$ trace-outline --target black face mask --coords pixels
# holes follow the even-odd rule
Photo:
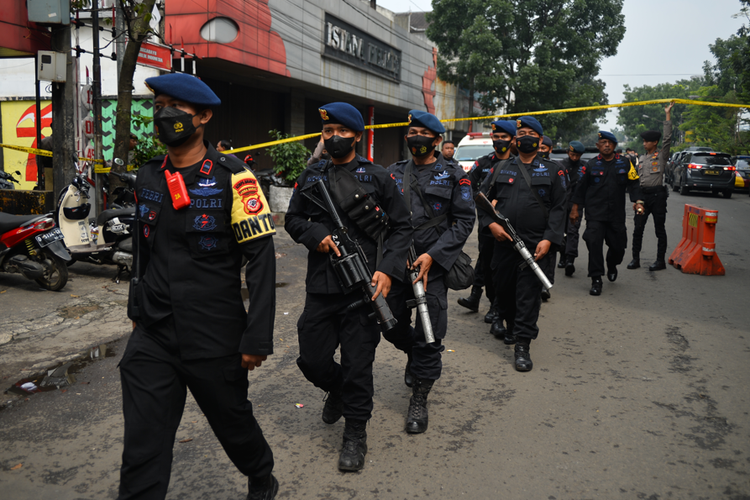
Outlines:
[[[493,147],[498,155],[504,155],[509,149],[512,141],[506,140],[493,140]]]
[[[173,107],[166,107],[157,111],[154,115],[154,124],[157,128],[159,140],[167,146],[178,147],[185,143],[196,131],[192,121],[194,116],[186,112]]]
[[[550,157],[550,152],[542,152],[544,153],[540,153],[540,156],[545,159],[549,159]]]
[[[337,159],[346,157],[353,150],[355,142],[355,138],[345,138],[337,135],[333,135],[329,138],[324,140],[324,145],[327,152],[331,158]]]
[[[418,157],[423,157],[433,153],[435,148],[433,144],[435,137],[430,137],[419,135],[407,136],[407,144],[409,149],[413,156]]]
[[[521,153],[528,154],[533,152],[537,150],[540,145],[541,139],[533,136],[528,135],[517,138],[516,143],[518,149]]]

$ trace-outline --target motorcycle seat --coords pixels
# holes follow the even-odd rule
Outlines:
[[[129,207],[131,208],[115,209],[111,209],[105,210],[98,215],[97,220],[97,226],[103,226],[106,221],[115,217],[128,216],[135,217],[135,207]]]
[[[118,248],[123,251],[126,252],[132,253],[133,251],[133,247],[132,238],[128,238],[118,243]]]
[[[45,217],[42,215],[16,215],[0,212],[0,235],[19,227],[31,221]]]

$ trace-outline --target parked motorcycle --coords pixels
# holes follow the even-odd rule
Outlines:
[[[0,171],[0,189],[12,190],[16,188],[13,183],[20,184],[18,180],[15,179],[11,173],[3,172],[5,171]],[[21,175],[20,171],[16,171],[15,174],[19,176]]]
[[[62,242],[64,234],[57,228],[53,219],[50,215],[14,215],[0,212],[0,270],[9,273],[20,273],[29,280],[35,281],[44,288],[54,291],[62,290],[68,279],[67,263],[70,258]]]
[[[60,197],[56,213],[59,226],[65,238],[65,243],[73,260],[101,264],[116,264],[118,269],[113,281],[118,283],[123,272],[131,270],[133,259],[132,232],[135,220],[135,206],[128,206],[104,210],[97,216],[91,213],[92,207],[90,192],[91,184],[85,173],[77,168],[77,172],[71,183]],[[131,193],[135,191],[135,175],[130,173],[124,174],[109,172],[126,182]]]

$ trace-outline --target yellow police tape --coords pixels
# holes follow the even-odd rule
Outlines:
[[[587,111],[665,103],[672,102],[682,104],[717,107],[750,108],[750,104],[719,103],[684,99],[657,99],[653,100],[591,106],[540,111],[490,115],[485,116],[444,119],[439,121],[446,123],[453,122],[483,120],[524,116],[530,116]],[[235,153],[264,148],[280,144],[299,141],[320,136],[320,132],[314,133],[237,148],[224,151],[228,153]],[[32,154],[51,157],[53,152],[44,150],[0,143],[0,147],[31,153]],[[410,122],[399,122],[386,124],[366,125],[364,129],[381,129],[407,126]],[[104,160],[78,157],[78,160],[101,164],[105,163]],[[108,173],[111,169],[101,166],[95,166],[95,173]],[[128,170],[133,169],[129,165]]]

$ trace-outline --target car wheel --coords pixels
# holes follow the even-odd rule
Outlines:
[[[729,190],[725,190],[723,193],[723,197],[729,199],[727,198],[731,198],[733,192],[730,188]]]
[[[679,187],[679,191],[680,195],[688,195],[690,192],[690,190],[685,184],[681,183]]]

